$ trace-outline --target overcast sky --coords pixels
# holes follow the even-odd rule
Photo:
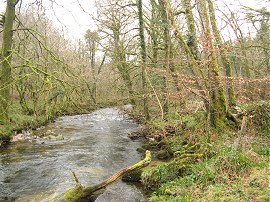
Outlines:
[[[46,14],[54,23],[59,29],[63,29],[67,33],[67,37],[73,39],[83,38],[84,34],[87,29],[95,29],[95,23],[91,19],[90,15],[94,15],[96,11],[94,4],[94,0],[53,0],[56,2],[52,4],[50,0],[43,0],[43,4],[47,7]],[[4,12],[6,4],[6,0],[0,0],[0,13]],[[35,0],[23,0],[23,6],[27,5],[29,3],[35,2]],[[80,8],[83,7],[84,11]]]
[[[55,2],[52,8],[51,0],[43,0],[43,2],[48,9],[46,13],[47,13],[48,17],[53,21],[56,26],[65,31],[68,38],[75,39],[83,38],[84,34],[87,29],[95,29],[95,25],[91,18],[88,14],[92,14],[94,15],[96,11],[94,4],[94,0],[54,0]],[[230,5],[232,9],[238,9],[239,1],[243,5],[248,6],[254,8],[260,8],[265,5],[270,11],[270,1],[268,0],[223,0],[227,4]],[[5,0],[0,0],[0,13],[4,12],[5,8]],[[30,2],[35,2],[35,0],[23,0],[23,6]],[[85,11],[85,12],[80,8],[79,2]],[[217,0],[221,3],[222,0]],[[223,4],[219,3],[219,6]]]

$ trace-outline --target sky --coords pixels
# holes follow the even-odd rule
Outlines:
[[[95,22],[91,19],[91,15],[94,15],[96,11],[94,4],[94,0],[54,0],[55,3],[51,4],[51,0],[42,0],[42,1],[46,8],[46,13],[47,17],[53,21],[54,25],[60,29],[65,31],[66,35],[65,36],[70,39],[79,39],[84,37],[84,34],[87,29],[96,29]],[[6,4],[6,0],[0,0],[0,13],[4,12]],[[27,5],[36,1],[37,0],[23,0],[23,5]]]
[[[95,0],[54,0],[55,4],[51,4],[52,0],[41,0],[47,9],[46,13],[47,15],[59,29],[64,31],[66,37],[73,40],[78,39],[82,39],[86,30],[89,29],[95,30],[96,28],[94,21],[91,19],[91,15],[95,15],[96,9],[94,5]],[[256,8],[261,8],[262,6],[266,6],[270,12],[270,0],[218,0],[217,2],[220,8],[225,4],[229,5],[234,10],[240,9],[237,5],[241,4],[249,7]],[[5,0],[0,0],[0,13],[3,13],[5,9]],[[23,0],[23,5],[27,5],[27,4],[35,2],[37,0]],[[261,3],[264,2],[264,4]]]

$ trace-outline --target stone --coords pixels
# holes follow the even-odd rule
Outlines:
[[[24,134],[20,133],[18,134],[13,136],[11,142],[16,142],[22,140],[26,139],[25,138]]]
[[[57,135],[56,138],[58,140],[64,140],[64,136],[60,134],[61,135]]]

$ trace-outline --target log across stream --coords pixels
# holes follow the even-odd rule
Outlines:
[[[73,172],[72,172],[76,183],[75,187],[70,189],[62,195],[57,197],[56,198],[51,200],[50,202],[90,202],[95,201],[97,197],[103,193],[103,189],[104,189],[111,184],[115,182],[119,179],[124,175],[136,170],[143,168],[149,165],[151,161],[151,152],[147,150],[146,153],[145,158],[137,163],[128,167],[124,168],[117,172],[107,179],[95,185],[92,185],[85,187],[80,183],[75,173]]]
[[[61,117],[53,123],[35,132],[41,135],[49,132],[55,136],[63,135],[64,139],[53,138],[49,139],[17,142],[12,144],[5,150],[0,153],[0,201],[36,202],[48,201],[65,192],[76,184],[72,176],[71,171],[75,172],[82,185],[87,186],[94,185],[104,180],[123,168],[136,163],[145,157],[143,157],[135,151],[142,143],[132,141],[126,136],[130,132],[138,129],[138,125],[132,121],[129,117],[116,108],[109,108],[99,110],[87,115],[81,115]],[[143,201],[144,198],[140,191],[134,186],[119,181],[109,186],[103,194],[98,197],[96,201]]]

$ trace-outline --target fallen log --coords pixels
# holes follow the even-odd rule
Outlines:
[[[99,184],[92,186],[85,187],[81,185],[75,173],[73,171],[72,173],[76,183],[75,187],[69,190],[62,195],[50,201],[53,202],[90,202],[95,200],[103,191],[105,187],[114,182],[120,178],[124,175],[132,171],[140,169],[147,166],[151,161],[151,152],[147,150],[145,158],[137,163],[131,166],[125,168],[117,172],[113,175]]]

